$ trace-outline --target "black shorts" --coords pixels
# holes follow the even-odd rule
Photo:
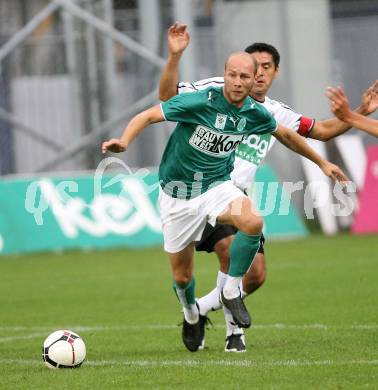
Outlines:
[[[218,223],[214,226],[208,223],[205,228],[202,235],[201,239],[195,243],[196,251],[205,251],[209,253],[214,252],[214,247],[217,242],[231,235],[234,235],[238,230],[234,226],[225,224],[220,224]],[[260,246],[257,252],[264,254],[264,248],[265,238],[263,234],[260,240]]]

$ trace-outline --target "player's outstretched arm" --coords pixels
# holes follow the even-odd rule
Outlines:
[[[178,75],[179,73],[179,63],[182,55],[189,43],[190,37],[185,24],[176,23],[168,29],[168,48],[169,52],[167,61],[162,71],[159,86],[159,100],[166,101],[177,94],[177,85],[179,81]]]
[[[358,128],[364,131],[373,136],[378,137],[378,121],[370,118],[365,117],[355,112],[351,111],[348,98],[345,93],[340,87],[336,88],[331,88],[331,87],[327,89],[326,95],[330,99],[332,112],[341,120],[346,122],[350,126]]]
[[[378,137],[378,120],[372,119],[353,112],[352,115],[349,120],[349,124],[353,127],[357,128],[373,136]]]
[[[295,132],[279,124],[277,130],[273,134],[280,142],[290,149],[299,154],[312,161],[317,164],[326,176],[330,177],[333,181],[345,182],[349,181],[348,177],[344,173],[338,166],[329,162],[323,158],[305,142],[305,140]]]
[[[133,117],[132,119],[124,130],[122,135],[120,139],[111,139],[102,143],[102,153],[109,151],[116,153],[124,152],[136,137],[142,132],[144,128],[151,124],[163,121],[165,120],[160,105],[157,105],[140,113]]]
[[[329,119],[315,122],[314,128],[312,130],[309,135],[309,137],[323,141],[327,141],[337,136],[342,134],[348,130],[353,126],[337,118]],[[360,106],[356,108],[354,112],[365,116],[369,115],[374,112],[378,109],[378,79],[362,94]]]

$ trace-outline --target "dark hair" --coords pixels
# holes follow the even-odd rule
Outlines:
[[[266,52],[272,55],[273,61],[274,62],[276,69],[279,65],[280,61],[280,55],[277,49],[273,46],[269,44],[265,43],[258,42],[251,45],[249,45],[244,51],[250,54],[251,54],[255,52]]]

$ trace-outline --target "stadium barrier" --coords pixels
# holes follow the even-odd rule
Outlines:
[[[70,177],[45,177],[0,180],[0,254],[10,254],[44,251],[58,251],[70,249],[95,249],[117,247],[136,248],[163,244],[158,207],[158,178],[156,172],[140,171],[143,173],[107,175],[78,175]],[[264,205],[265,233],[267,237],[281,238],[306,235],[307,231],[290,202],[282,192],[282,188],[270,167],[264,165],[257,173],[256,182],[274,185],[274,197],[259,193],[264,199]],[[287,211],[283,215],[279,215],[282,204]],[[264,192],[268,186],[261,186]]]

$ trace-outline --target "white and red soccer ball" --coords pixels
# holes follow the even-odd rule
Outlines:
[[[42,352],[42,358],[48,368],[72,368],[79,367],[83,362],[86,356],[86,350],[85,343],[79,335],[69,330],[58,330],[49,335],[43,343]]]

